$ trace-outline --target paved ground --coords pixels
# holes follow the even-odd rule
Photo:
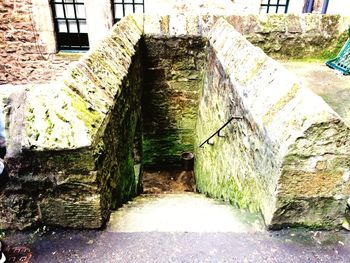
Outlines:
[[[322,62],[294,61],[282,61],[282,63],[286,68],[292,72],[309,88],[324,99],[350,126],[350,76],[344,76],[329,68]]]
[[[207,233],[185,232],[153,232],[119,233],[104,231],[49,231],[41,236],[28,233],[19,235],[8,235],[7,241],[16,243],[32,241],[31,246],[34,255],[33,262],[87,262],[91,263],[112,262],[245,262],[304,262],[350,262],[350,242],[348,233],[342,232],[324,232],[300,230],[293,230],[274,232],[242,233]]]

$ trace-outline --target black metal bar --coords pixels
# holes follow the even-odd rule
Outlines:
[[[70,31],[68,22],[66,12],[66,8],[65,10],[66,7],[64,2],[62,2],[62,6],[64,15],[64,18],[66,23],[67,33],[70,33]]]
[[[78,39],[81,39],[80,32],[80,27],[77,15],[76,7],[76,3],[75,0],[73,0],[73,6],[74,14],[75,22],[77,27]],[[82,48],[82,44],[81,42],[80,48]]]
[[[215,135],[219,135],[220,131],[226,127],[232,120],[237,119],[243,119],[243,117],[239,116],[234,116],[232,117],[223,125],[214,133],[199,146],[201,149],[203,145],[207,143],[208,144],[213,145],[213,144],[209,142]],[[220,136],[218,137],[222,137],[224,136]]]

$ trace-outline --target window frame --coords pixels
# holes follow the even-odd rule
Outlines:
[[[89,41],[87,32],[81,32],[81,28],[80,24],[84,21],[87,27],[87,23],[85,8],[85,4],[84,0],[71,0],[71,2],[64,2],[67,0],[51,0],[50,3],[53,17],[54,25],[56,40],[56,45],[58,50],[89,50]],[[73,5],[74,17],[68,17],[66,7]],[[77,6],[84,6],[84,17],[79,17],[78,15]],[[64,21],[66,32],[61,32],[59,26],[59,21]],[[61,6],[63,12],[63,16],[58,16],[56,10],[57,6]],[[71,21],[75,22],[76,30],[78,32],[71,32],[70,23]]]
[[[132,6],[132,13],[135,13],[136,7],[137,6],[142,6],[142,10],[144,14],[145,10],[145,0],[113,0],[111,1],[112,7],[113,22],[114,24],[121,20],[123,16],[129,15],[127,14],[126,13],[126,6]],[[117,18],[116,15],[116,5],[121,5],[122,7],[122,11],[123,15],[121,18]],[[136,2],[137,1],[139,2]],[[140,2],[142,3],[139,3]]]
[[[287,13],[288,11],[289,4],[290,0],[284,0],[285,2],[285,4],[281,4],[280,1],[280,0],[262,0],[260,7],[260,8],[265,7],[266,7],[266,13],[279,13],[280,8],[284,8],[284,13]],[[275,8],[275,10],[274,12],[270,12],[271,7],[272,8]],[[271,1],[277,1],[277,3],[273,3],[272,5]],[[265,2],[267,1],[267,3]]]

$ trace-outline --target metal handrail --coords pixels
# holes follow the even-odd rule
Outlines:
[[[220,136],[220,131],[226,127],[232,120],[237,119],[243,119],[243,117],[241,116],[234,116],[232,117],[223,125],[214,133],[199,146],[200,148],[204,147],[202,146],[207,143],[207,144],[212,145],[214,144],[212,143],[210,143],[210,139],[214,137],[216,135],[218,135],[218,137],[225,137],[221,135]]]

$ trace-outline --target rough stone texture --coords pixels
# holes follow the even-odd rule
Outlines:
[[[63,81],[40,87],[28,86],[11,91],[1,90],[6,117],[8,161],[11,180],[0,189],[0,228],[24,228],[42,224],[81,228],[99,228],[107,218],[111,208],[116,208],[137,193],[139,185],[143,152],[145,165],[178,165],[180,152],[196,150],[196,165],[197,189],[208,194],[263,213],[266,223],[271,227],[300,224],[315,227],[338,226],[341,222],[349,192],[349,129],[342,120],[323,100],[300,85],[296,79],[259,49],[254,47],[228,23],[220,19],[209,34],[210,44],[208,52],[206,76],[202,84],[202,72],[207,44],[206,33],[218,18],[209,16],[201,18],[183,15],[167,16],[133,16],[123,19],[102,42],[69,70]],[[233,121],[224,132],[225,138],[214,138],[214,145],[199,150],[198,145],[233,115],[243,116],[242,120]],[[254,17],[236,17],[227,18],[238,29],[245,20],[245,27],[254,26]],[[299,33],[306,38],[316,34],[322,19],[312,18],[310,22],[310,33]],[[204,84],[196,128],[195,123],[200,95],[199,87]],[[274,30],[261,32],[271,42]],[[336,36],[341,30],[337,28],[332,36]]]
[[[8,138],[7,145],[8,151],[6,158],[9,166],[10,180],[1,190],[0,207],[0,228],[24,228],[40,224],[45,224],[79,228],[99,228],[107,218],[111,208],[115,208],[137,193],[138,175],[134,171],[134,165],[140,157],[134,154],[134,138],[141,138],[136,135],[140,115],[141,99],[142,66],[138,43],[142,34],[142,20],[135,16],[126,18],[115,27],[112,32],[99,47],[87,53],[66,75],[62,82],[41,87],[28,87],[12,92],[6,92],[2,95],[7,115],[6,124]]]
[[[342,222],[349,192],[349,143],[347,139],[350,131],[343,121],[322,99],[300,85],[297,79],[276,62],[265,55],[260,49],[253,46],[222,18],[215,25],[209,35],[209,43],[208,68],[206,73],[196,128],[196,146],[205,140],[233,115],[243,116],[242,120],[233,121],[224,131],[225,138],[214,137],[214,145],[205,145],[203,149],[196,147],[196,158],[195,169],[197,186],[200,191],[254,210],[261,210],[267,225],[272,228],[290,225],[302,225],[314,227],[330,227],[339,226]]]
[[[199,92],[202,81],[202,70],[204,66],[206,40],[198,35],[198,18],[182,16],[182,23],[175,23],[177,16],[168,16],[151,21],[152,17],[146,17],[145,29],[152,33],[144,36],[145,52],[144,56],[145,66],[144,72],[145,78],[143,97],[143,134],[144,164],[148,166],[181,166],[180,157],[182,152],[194,150],[194,129],[198,108]]]
[[[234,26],[236,30],[245,36],[253,44],[263,49],[265,53],[275,58],[320,58],[324,59],[336,56],[348,37],[347,30],[350,24],[350,17],[345,17],[337,15],[293,14],[283,15],[285,14],[265,14],[263,15],[235,15],[226,17],[228,22]],[[201,27],[206,33],[219,18],[218,16],[203,16],[201,22]]]
[[[48,47],[40,40],[38,28],[35,23],[32,4],[32,0],[2,0],[0,3],[0,84],[4,84],[8,83],[15,84],[38,83],[44,83],[50,80],[54,80],[58,78],[72,61],[78,60],[79,56],[60,54],[52,54]]]

